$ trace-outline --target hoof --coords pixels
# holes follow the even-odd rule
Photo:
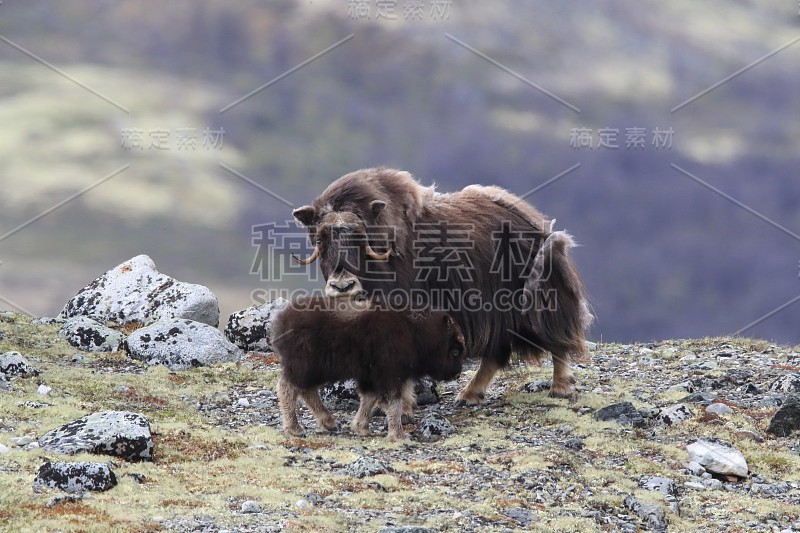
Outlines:
[[[338,426],[336,420],[333,418],[329,419],[322,422],[322,427],[325,431],[329,432],[333,432],[337,430]]]
[[[554,398],[567,399],[571,401],[577,401],[577,393],[574,387],[571,387],[564,389],[552,387],[547,397]]]
[[[351,430],[355,435],[360,436],[367,436],[371,435],[371,431],[369,427],[351,426]]]
[[[485,399],[485,392],[468,394],[462,391],[457,398],[455,405],[456,407],[473,406],[481,404]]]
[[[389,440],[394,443],[399,444],[411,444],[411,439],[404,433],[401,434],[389,435]]]
[[[292,428],[294,429],[287,429],[286,432],[291,435],[295,437],[298,437],[303,438],[307,435],[305,435],[305,431],[301,428],[296,429]]]

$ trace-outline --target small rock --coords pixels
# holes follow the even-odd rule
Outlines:
[[[251,500],[245,500],[241,505],[241,512],[245,514],[253,514],[261,512],[261,508],[258,502]]]
[[[86,357],[79,353],[75,353],[77,354],[73,354],[70,358],[70,362],[75,363],[82,363],[86,361]]]
[[[764,439],[753,431],[745,430],[738,430],[733,433],[737,438],[754,441],[758,443],[763,443]]]
[[[706,413],[713,414],[720,416],[721,415],[732,414],[734,411],[727,405],[723,403],[712,403],[705,409]]]
[[[361,478],[386,473],[389,469],[380,462],[375,459],[366,456],[362,456],[345,466],[344,473],[353,477]]]
[[[8,452],[9,450],[9,448],[2,444],[0,444],[0,454],[3,454]]]
[[[645,490],[662,492],[664,495],[674,493],[674,482],[670,478],[653,476],[651,477],[646,477],[640,480],[640,484]]]
[[[245,408],[250,406],[250,401],[246,398],[241,398],[237,401],[237,405],[241,407],[245,407]]]
[[[775,392],[787,393],[788,394],[800,392],[800,376],[795,374],[787,374],[776,379],[770,386],[769,390]]]
[[[690,354],[680,358],[679,361],[684,362],[690,362],[695,361],[699,358],[694,354]]]
[[[784,494],[790,490],[790,488],[788,484],[784,482],[778,482],[774,483],[752,483],[750,490],[754,493],[762,493],[771,496],[775,496]]]
[[[125,339],[125,335],[102,324],[88,317],[82,316],[76,316],[66,320],[59,331],[59,336],[65,339],[70,345],[83,351],[102,352],[116,351],[121,349]]]
[[[26,446],[35,440],[33,436],[27,435],[19,437],[13,437],[9,439],[9,443],[13,446],[18,447],[24,447]]]
[[[79,493],[89,491],[105,491],[117,485],[117,478],[108,463],[76,462],[70,463],[58,462],[54,463],[48,461],[39,468],[34,483],[40,485],[59,489],[69,493]]]
[[[528,383],[523,387],[526,392],[533,393],[542,392],[551,388],[552,382],[549,380],[541,380]]]
[[[643,427],[645,423],[644,419],[631,402],[622,402],[599,409],[593,416],[596,420],[603,421],[613,421],[623,425],[631,425],[635,427]]]
[[[717,479],[711,478],[710,479],[706,479],[702,482],[708,489],[713,490],[722,490],[724,487],[723,482]]]
[[[137,323],[147,325],[164,319],[183,318],[210,325],[215,328],[219,326],[219,308],[217,298],[207,287],[178,281],[157,271],[151,258],[145,255],[138,255],[108,271],[81,290],[66,305],[59,316],[64,319],[76,316],[86,316],[102,323],[126,324]]]
[[[702,370],[712,370],[717,368],[718,367],[718,363],[714,361],[706,361],[700,364],[696,367]]]
[[[287,305],[288,301],[283,298],[278,298],[267,303],[246,308],[230,315],[224,333],[228,340],[245,351],[253,351],[272,352],[271,337],[271,331],[272,323],[278,311]]]
[[[671,386],[666,390],[676,392],[694,392],[694,385],[689,381],[684,381]]]
[[[756,403],[756,407],[780,407],[783,403],[783,396],[768,396],[761,399]]]
[[[660,412],[657,418],[658,422],[667,425],[676,425],[683,421],[690,419],[693,415],[689,407],[681,403],[682,404],[677,404],[670,407],[666,408]]]
[[[684,483],[684,487],[695,490],[702,491],[706,490],[706,486],[702,483],[689,481]]]
[[[311,506],[311,505],[308,501],[304,499],[300,499],[294,504],[299,508],[306,508]]]
[[[597,349],[597,343],[590,341],[586,341],[585,344],[587,349],[591,351],[593,351]]]
[[[32,324],[41,325],[48,325],[59,324],[64,323],[65,319],[58,317],[50,317],[44,316],[36,319],[32,321]]]
[[[652,419],[657,417],[661,411],[660,409],[656,408],[647,407],[643,407],[638,409],[639,414],[646,419]]]
[[[335,382],[329,385],[324,386],[319,392],[324,403],[333,405],[336,409],[356,409],[360,401],[360,395],[358,394],[356,381],[351,380],[341,382]]]
[[[63,495],[65,496],[56,496],[48,500],[45,504],[45,508],[50,508],[67,503],[72,503],[79,502],[84,499],[84,494],[82,493]]]
[[[25,378],[38,375],[38,373],[19,352],[13,351],[9,351],[0,355],[0,373],[6,377],[12,377],[17,376]]]
[[[420,421],[419,430],[421,432],[422,436],[429,439],[435,436],[448,436],[454,432],[454,428],[448,420],[438,413],[434,412],[428,414]]]
[[[147,478],[144,474],[131,472],[127,474],[127,476],[132,478],[137,484],[142,484],[146,482]]]
[[[800,396],[796,395],[792,395],[787,398],[772,418],[766,431],[773,435],[785,437],[800,429]]]
[[[436,382],[426,377],[416,380],[414,390],[416,397],[416,402],[418,406],[423,406],[437,404],[440,402],[440,397],[437,388]]]
[[[715,397],[713,394],[705,392],[697,392],[685,397],[680,400],[683,403],[690,403],[699,405],[703,406],[704,405],[706,406],[710,404],[714,401]]]
[[[695,476],[700,476],[706,472],[704,467],[695,461],[691,461],[684,466],[689,472],[691,474]]]
[[[747,476],[748,472],[748,465],[742,453],[730,444],[719,439],[713,439],[701,438],[687,445],[687,450],[689,454],[689,460],[696,462],[703,466],[707,471],[715,474],[736,476],[742,478]]]
[[[648,529],[659,532],[666,532],[668,527],[667,521],[665,515],[664,509],[660,506],[655,504],[647,504],[636,498],[632,495],[627,495],[624,500],[624,506],[639,517],[646,525]]]
[[[508,508],[502,513],[516,521],[522,527],[526,528],[535,520],[535,515],[528,510],[523,508]]]
[[[742,393],[746,395],[758,395],[762,394],[762,391],[756,385],[752,383],[747,383],[742,390]]]
[[[126,351],[132,358],[141,360],[151,364],[165,364],[170,370],[177,371],[199,366],[206,366],[218,363],[239,361],[242,354],[241,350],[226,339],[219,330],[206,324],[185,319],[169,319],[139,329],[130,334],[125,344]]]
[[[102,453],[123,457],[129,460],[151,460],[154,446],[148,420],[143,416],[136,413],[113,411],[106,411],[85,416],[49,432],[39,439],[39,445],[45,450],[68,454],[85,452],[92,453]]]
[[[40,384],[37,390],[38,394],[43,395],[48,395],[52,390],[52,388],[46,385],[42,384]]]

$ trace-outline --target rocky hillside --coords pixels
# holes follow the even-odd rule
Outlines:
[[[415,424],[406,426],[413,443],[394,446],[385,438],[381,420],[373,421],[374,437],[354,437],[344,423],[334,435],[314,435],[311,417],[304,417],[308,438],[290,438],[281,431],[274,386],[279,368],[269,352],[246,352],[235,361],[172,371],[167,366],[135,360],[117,346],[98,352],[79,350],[58,332],[63,325],[4,311],[0,315],[0,372],[0,525],[2,529],[117,531],[386,530],[420,527],[443,531],[532,530],[563,531],[613,530],[800,531],[800,444],[790,433],[800,420],[795,394],[800,390],[800,352],[748,339],[711,339],[662,342],[648,345],[598,345],[592,349],[592,361],[578,366],[580,394],[575,402],[547,398],[549,367],[517,367],[500,374],[483,406],[455,409],[452,400],[471,374],[469,370],[456,382],[438,384],[438,394],[426,394]],[[341,422],[347,422],[356,410],[342,390],[328,396]],[[147,441],[144,447],[94,445],[91,440],[132,431],[127,443]],[[100,427],[118,412],[131,413],[132,428]]]

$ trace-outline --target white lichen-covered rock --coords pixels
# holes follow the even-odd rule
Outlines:
[[[38,375],[38,371],[34,369],[26,359],[17,351],[10,351],[0,354],[0,374],[7,378],[16,376],[23,377],[28,377]]]
[[[40,447],[46,450],[67,454],[73,454],[85,452],[114,455],[131,460],[152,460],[154,446],[148,420],[141,414],[118,411],[106,411],[88,415],[53,430],[39,438],[38,442]]]
[[[66,319],[59,332],[59,336],[66,339],[68,343],[74,347],[84,351],[99,351],[103,352],[108,351],[116,351],[121,349],[125,338],[124,334],[108,327],[90,318],[83,316],[77,316]]]
[[[216,297],[207,287],[178,281],[157,271],[153,260],[145,255],[139,255],[115,267],[96,279],[72,298],[60,313],[60,317],[86,316],[102,323],[124,324],[133,323],[150,324],[161,320],[173,318],[185,318],[217,327],[219,323],[219,305]]]
[[[706,471],[715,474],[727,476],[747,477],[749,469],[745,457],[740,451],[727,442],[713,438],[702,438],[687,445],[687,450],[690,462],[695,462],[704,467]]]
[[[105,491],[117,485],[117,478],[108,463],[78,462],[52,462],[48,461],[40,467],[34,482],[38,485],[59,489],[69,493],[81,493],[89,491]]]
[[[206,324],[183,319],[171,319],[139,329],[129,335],[125,344],[126,350],[131,357],[152,364],[164,364],[172,370],[183,370],[199,366],[206,366],[223,362],[235,362],[240,360],[242,352],[238,347],[227,340],[219,330]]]
[[[268,352],[273,351],[271,344],[271,324],[277,312],[289,303],[285,298],[278,298],[267,303],[246,308],[230,315],[225,332],[226,338],[244,350],[250,350]]]
[[[658,422],[665,425],[676,425],[684,421],[692,418],[693,414],[691,410],[687,405],[681,403],[665,408],[659,413],[657,417]]]

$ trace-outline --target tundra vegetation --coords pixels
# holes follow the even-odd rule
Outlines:
[[[250,352],[242,363],[226,363],[172,373],[163,365],[148,366],[119,352],[85,352],[73,362],[74,349],[57,336],[58,326],[37,324],[22,314],[4,313],[0,315],[0,352],[19,351],[40,371],[39,376],[10,379],[11,392],[0,392],[0,443],[9,448],[0,454],[0,529],[107,531],[279,528],[302,531],[376,530],[393,525],[422,526],[446,531],[519,529],[561,531],[647,528],[649,523],[625,504],[628,497],[663,510],[665,523],[676,530],[774,530],[800,526],[800,462],[796,437],[777,437],[764,432],[777,408],[767,400],[784,393],[769,390],[774,381],[798,372],[800,349],[740,338],[716,338],[661,342],[645,345],[602,344],[592,350],[593,364],[576,366],[579,394],[575,402],[547,397],[545,381],[552,375],[550,367],[520,366],[500,373],[483,406],[453,409],[454,398],[476,367],[472,365],[457,381],[440,383],[441,403],[419,408],[418,420],[434,412],[447,418],[455,430],[450,435],[425,438],[410,424],[411,444],[393,444],[380,434],[365,439],[346,431],[297,439],[282,432],[275,393],[279,367],[273,354]],[[83,454],[66,459],[57,453],[11,446],[11,438],[42,433],[92,412],[112,409],[140,412],[150,419],[155,441],[154,460],[131,463],[106,456]],[[46,460],[113,461],[119,484],[111,490],[63,501],[60,491],[31,487],[37,470]],[[699,483],[685,470],[687,442],[702,436],[723,438],[742,451],[750,468],[749,478],[699,490],[685,483]],[[674,425],[659,424],[649,417],[640,428],[595,420],[593,411],[627,400],[650,417],[688,396],[684,381],[732,407],[733,414],[711,416],[698,404],[688,403],[692,417]],[[642,479],[653,476],[670,477],[675,487],[669,495],[643,488]],[[368,460],[384,466],[368,476],[351,465]],[[44,397],[37,391],[43,383],[53,389]],[[352,410],[340,414],[345,419],[354,416]]]

